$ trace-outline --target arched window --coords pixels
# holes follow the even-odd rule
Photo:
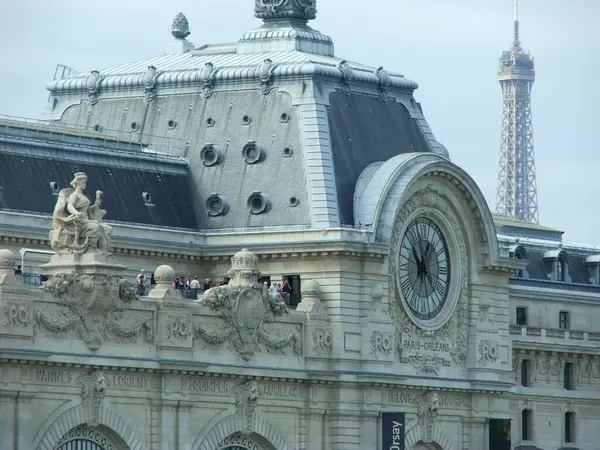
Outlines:
[[[522,436],[521,437],[522,441],[533,441],[533,410],[529,409],[522,410],[521,425],[521,432]]]

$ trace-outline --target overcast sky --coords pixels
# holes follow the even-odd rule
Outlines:
[[[500,138],[501,93],[496,77],[499,55],[512,44],[513,0],[317,0],[318,16],[311,26],[333,37],[337,56],[398,72],[418,82],[420,87],[415,94],[437,139],[447,147],[453,161],[468,171],[479,185],[494,212],[496,203],[497,168]],[[64,64],[82,72],[160,55],[169,39],[172,19],[180,10],[188,17],[192,34],[187,38],[197,46],[207,43],[236,41],[240,34],[261,23],[253,15],[254,0],[105,0],[92,2],[77,0],[0,0],[0,114],[39,118],[47,100],[46,83],[52,80],[56,63]],[[537,79],[533,87],[532,104],[540,219],[541,224],[566,231],[565,240],[599,244],[600,214],[600,144],[597,131],[600,125],[600,0],[520,0],[521,42],[535,57]]]

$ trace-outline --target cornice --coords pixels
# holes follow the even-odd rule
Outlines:
[[[431,390],[431,386],[407,382],[401,377],[396,380],[399,382],[383,382],[375,380],[380,374],[366,374],[367,378],[359,372],[356,380],[348,381],[335,379],[336,373],[344,371],[321,372],[328,377],[317,378],[311,369],[297,370],[305,375],[295,377],[292,373],[277,375],[276,371],[268,370],[268,375],[259,373],[260,368],[254,369],[250,366],[242,371],[237,370],[233,373],[199,370],[188,368],[160,367],[151,368],[135,366],[129,367],[119,364],[92,364],[50,361],[38,361],[21,358],[0,358],[0,363],[4,366],[9,364],[27,366],[28,369],[39,367],[111,371],[125,373],[167,375],[200,376],[205,377],[240,380],[272,381],[313,385],[323,385],[341,388],[348,387],[354,388],[358,386],[362,388],[367,387],[401,389],[410,389],[424,391]],[[434,390],[438,392],[471,394],[494,394],[498,395],[509,394],[509,383],[495,383],[496,386],[485,387],[481,386],[472,388],[468,387],[436,386]],[[485,381],[480,384],[490,384]],[[473,380],[472,383],[479,383]]]
[[[347,75],[335,65],[339,61],[332,58],[331,64],[313,62],[307,59],[312,55],[306,53],[307,61],[278,63],[276,58],[272,61],[273,65],[272,75],[274,83],[290,79],[319,77],[340,80]],[[172,87],[198,86],[206,81],[203,71],[205,64],[200,63],[198,69],[163,72],[156,77],[156,89]],[[260,85],[261,76],[260,65],[256,67],[240,66],[219,67],[214,65],[216,70],[211,81],[218,90],[218,84],[246,82],[250,81]],[[108,75],[102,78],[99,84],[99,91],[104,92],[111,92],[139,90],[140,96],[144,94],[143,73]],[[87,78],[80,76],[52,81],[47,84],[47,89],[53,93],[58,94],[68,91],[84,95],[88,95]],[[380,86],[383,80],[376,70],[371,70],[360,67],[351,67],[352,73],[352,83]],[[400,75],[386,73],[386,88],[412,91],[418,88],[418,84]]]

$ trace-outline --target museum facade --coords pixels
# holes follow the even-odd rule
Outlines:
[[[435,139],[413,94],[417,84],[401,75],[334,57],[332,40],[306,24],[316,16],[315,1],[255,1],[255,13],[264,23],[232,44],[194,46],[188,41],[189,25],[182,13],[175,18],[165,54],[142,62],[52,80],[45,124],[4,120],[0,129],[0,444],[0,449],[239,450],[416,450],[599,449],[600,386],[600,248],[563,242],[561,231],[493,215],[473,178],[450,160],[447,149]],[[228,284],[206,290],[197,301],[186,299],[170,284],[177,274],[230,279]],[[291,309],[261,284],[289,279],[299,304]],[[131,283],[141,268],[152,274],[157,282],[147,296],[139,296]],[[24,282],[32,270],[48,278],[41,286]]]

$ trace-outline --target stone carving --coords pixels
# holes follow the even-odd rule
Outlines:
[[[458,265],[460,269],[458,273],[459,291],[455,311],[442,327],[434,331],[427,331],[420,328],[410,319],[402,306],[396,284],[397,262],[396,258],[390,258],[389,269],[389,288],[391,295],[396,296],[395,301],[390,301],[390,310],[395,322],[396,330],[397,347],[401,355],[401,361],[412,365],[419,371],[437,374],[441,366],[449,366],[451,361],[445,357],[446,353],[455,365],[464,365],[466,360],[468,323],[468,261],[466,245],[464,238],[460,232],[459,220],[453,211],[451,202],[439,192],[430,185],[416,193],[406,201],[398,213],[392,233],[390,251],[391,256],[397,254],[401,241],[403,228],[407,220],[417,211],[424,207],[436,208],[449,222],[451,228],[456,231],[455,235],[458,249]],[[422,345],[414,345],[410,348],[405,346],[405,342],[418,344],[420,340]]]
[[[370,354],[377,358],[381,355],[388,356],[393,352],[394,338],[393,333],[388,332],[374,331],[371,336],[370,340],[372,349]]]
[[[383,67],[379,67],[374,73],[378,79],[378,91],[381,99],[387,102],[388,96],[388,87],[391,80],[389,74],[385,71]]]
[[[96,69],[90,72],[87,78],[86,85],[88,92],[88,99],[91,105],[95,105],[99,100],[100,95],[101,91],[101,83],[104,77]]]
[[[422,398],[417,399],[418,411],[418,419],[422,434],[421,439],[424,443],[430,443],[434,441],[434,433],[436,421],[440,404],[440,398],[438,393],[433,391],[428,391],[423,394]]]
[[[597,359],[595,362],[592,373],[592,378],[595,379],[600,379],[600,364]]]
[[[257,75],[260,81],[260,92],[264,95],[269,94],[273,88],[273,81],[274,75],[273,73],[276,66],[274,62],[270,59],[266,59],[261,63],[259,64],[256,70]]]
[[[550,363],[550,372],[552,376],[558,376],[560,372],[561,366],[561,362],[560,358],[556,357],[555,356]]]
[[[78,171],[71,182],[72,188],[61,189],[53,214],[53,229],[50,233],[49,238],[52,249],[58,253],[69,253],[80,254],[92,251],[108,254],[110,250],[112,228],[100,220],[105,216],[106,211],[101,209],[102,205],[102,191],[97,191],[94,204],[83,194],[87,184],[87,174]]]
[[[177,39],[184,39],[188,37],[191,33],[189,29],[189,23],[185,15],[181,12],[176,15],[173,21],[172,26],[172,35]]]
[[[72,331],[74,336],[85,341],[90,350],[98,350],[103,340],[117,340],[121,338],[135,338],[141,330],[145,329],[145,342],[153,342],[152,317],[137,317],[132,320],[128,317],[124,317],[120,314],[124,309],[124,304],[138,298],[132,292],[133,288],[124,280],[111,276],[93,276],[71,272],[60,272],[53,275],[51,279],[47,281],[43,288],[45,292],[55,297],[60,305],[67,308],[63,312],[47,312],[37,308],[34,314],[34,337],[38,328],[42,327],[53,333],[61,333]]]
[[[167,332],[166,337],[173,342],[185,340],[193,333],[193,329],[190,315],[169,315],[167,319]]]
[[[83,375],[78,377],[77,381],[82,387],[81,393],[83,404],[87,408],[89,420],[87,425],[91,427],[97,427],[99,424],[102,411],[102,405],[106,392],[107,382],[103,372],[101,371],[96,371],[89,375]]]
[[[490,340],[480,340],[478,348],[479,356],[478,361],[481,365],[485,367],[489,363],[493,364],[497,362],[499,357],[498,352],[499,342]]]
[[[89,427],[78,427],[71,430],[67,433],[55,444],[55,448],[75,448],[76,442],[79,441],[80,443],[82,438],[92,443],[98,445],[91,448],[100,448],[104,450],[115,450],[119,448],[113,443],[102,433],[97,429]]]
[[[4,306],[4,310],[7,321],[5,325],[4,325],[8,331],[13,331],[17,328],[27,328],[31,322],[32,316],[32,303],[25,301],[7,301]]]
[[[253,425],[254,413],[257,406],[260,393],[259,387],[256,382],[251,379],[240,384],[233,388],[233,391],[236,398],[237,413],[240,419],[242,427],[242,434],[247,435],[253,432]]]
[[[299,333],[296,329],[286,333],[268,331],[266,325],[274,322],[275,318],[288,312],[285,304],[278,293],[271,293],[264,289],[257,281],[260,274],[257,265],[258,257],[244,248],[232,257],[232,267],[228,274],[231,279],[229,285],[212,288],[203,293],[202,304],[218,312],[224,322],[223,326],[216,327],[210,330],[198,325],[194,329],[195,337],[204,341],[210,345],[217,345],[228,342],[230,348],[240,353],[243,359],[248,360],[262,347],[267,352],[280,352],[290,347],[294,355],[301,356],[301,341]]]
[[[312,333],[314,346],[313,348],[319,355],[323,356],[327,354],[331,351],[333,338],[331,328],[314,327]]]
[[[354,73],[352,69],[347,62],[344,60],[339,63],[337,67],[341,74],[341,83],[344,94],[349,95],[351,91],[351,82],[354,77]]]
[[[216,76],[218,70],[213,63],[207,62],[203,68],[199,70],[198,78],[202,83],[203,94],[205,98],[209,98],[214,92],[214,88]]]
[[[240,433],[236,433],[232,435],[227,437],[220,442],[215,448],[221,450],[227,449],[236,450],[260,450],[263,448],[258,444],[250,437],[246,435]]]
[[[155,66],[149,66],[145,72],[141,76],[140,81],[144,89],[145,97],[145,101],[149,103],[153,101],[156,97],[156,93],[157,83],[158,78],[162,72],[157,70]]]
[[[255,0],[255,16],[266,21],[277,19],[298,19],[307,21],[315,19],[316,15],[316,0]]]

